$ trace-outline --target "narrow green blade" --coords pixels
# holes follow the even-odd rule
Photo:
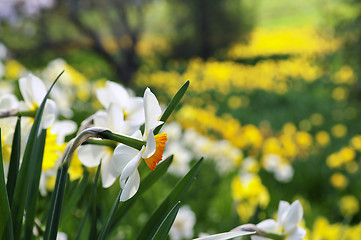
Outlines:
[[[173,160],[173,156],[170,156],[161,163],[159,165],[158,164],[156,169],[148,174],[141,182],[138,191],[132,198],[125,202],[119,202],[119,206],[117,210],[114,215],[113,215],[109,224],[109,233],[110,232],[118,225],[120,221],[130,209],[133,205],[142,195],[145,192],[159,179],[165,174]],[[108,231],[108,230],[105,230],[105,236],[107,235]]]
[[[21,144],[21,116],[19,116],[17,122],[14,133],[12,145],[12,149],[10,158],[10,162],[8,174],[7,185],[7,189],[10,205],[12,202],[13,196],[19,170],[20,158],[21,148],[20,150]]]
[[[118,195],[114,203],[111,211],[108,217],[106,222],[103,227],[102,230],[99,235],[98,240],[106,239],[105,238],[106,236],[108,231],[108,227],[112,217],[113,217],[115,212],[119,205],[119,201],[121,196],[122,190],[121,190]]]
[[[188,88],[190,83],[188,79],[183,85],[174,96],[169,103],[163,114],[159,120],[164,122],[154,130],[154,134],[158,134],[161,128],[168,119],[171,114],[174,110],[183,97]]]
[[[149,237],[154,235],[172,207],[179,201],[190,186],[198,172],[203,159],[200,159],[192,168],[186,175],[184,178],[179,181],[172,191],[153,214],[148,221],[145,226],[139,234],[137,239],[142,240],[151,239],[153,238]]]
[[[50,207],[49,211],[46,228],[44,236],[44,240],[56,239],[60,218],[62,207],[62,205],[64,197],[65,187],[68,177],[67,178],[69,165],[66,163],[67,164],[63,164],[59,170],[57,175],[56,182],[54,190],[52,194],[51,209]]]
[[[33,229],[35,216],[36,214],[38,197],[39,193],[39,186],[42,167],[44,150],[47,130],[46,129],[42,129],[41,133],[38,138],[35,148],[32,152],[33,154],[32,156],[36,161],[35,171],[29,187],[26,209],[25,222],[24,236],[24,240],[33,239]]]
[[[68,220],[68,219],[74,211],[73,211],[75,208],[80,199],[84,194],[88,183],[89,176],[89,172],[87,171],[85,171],[85,172],[82,179],[80,183],[78,183],[76,187],[73,189],[71,189],[70,196],[66,201],[66,204],[64,205],[64,209],[66,209],[66,211],[64,211],[61,219],[61,223]],[[68,190],[65,191],[68,192]]]
[[[178,202],[177,203],[171,210],[159,227],[152,239],[155,240],[165,240],[168,235],[169,231],[172,226],[175,219],[179,210],[181,204],[182,203]]]
[[[54,212],[56,201],[56,190],[60,189],[59,188],[59,184],[62,172],[62,168],[61,168],[57,170],[56,181],[55,180],[54,190],[51,197],[51,201],[49,211],[48,210],[49,215],[47,221],[47,226],[51,224],[50,221],[51,223],[52,218],[50,216],[54,214]],[[44,234],[44,239],[46,239],[46,236],[50,233],[48,233],[49,231],[48,227],[47,227]]]
[[[23,223],[22,225],[25,206],[27,201],[28,191],[29,185],[34,174],[35,163],[34,162],[35,160],[31,157],[33,149],[36,145],[36,141],[40,126],[41,120],[45,106],[46,101],[49,95],[51,90],[63,72],[58,76],[49,89],[42,102],[36,114],[33,125],[31,129],[25,149],[23,159],[18,176],[15,187],[13,200],[11,206],[12,217],[14,234],[14,239],[20,239]]]
[[[7,239],[12,240],[13,238],[12,223],[10,211],[10,207],[8,197],[7,191],[5,183],[5,177],[3,165],[2,151],[1,136],[1,128],[0,131],[0,207],[0,239]]]
[[[81,233],[85,224],[85,222],[87,218],[89,211],[90,207],[91,207],[94,200],[95,199],[96,191],[97,186],[100,174],[101,166],[101,164],[99,164],[94,181],[90,198],[86,211],[84,215],[81,223],[79,229],[78,227],[78,231],[76,239],[80,239]],[[67,212],[70,210],[66,208]]]

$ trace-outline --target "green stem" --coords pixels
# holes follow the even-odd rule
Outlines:
[[[123,135],[116,134],[108,130],[102,132],[101,133],[100,131],[99,136],[105,139],[108,139],[113,140],[117,142],[122,143],[129,146],[139,150],[141,150],[142,147],[146,145],[146,142],[141,140],[130,137]]]
[[[144,145],[145,147],[146,142],[141,140],[126,136],[113,133],[105,128],[100,128],[95,127],[86,129],[80,133],[74,138],[68,142],[68,144],[65,149],[62,162],[66,163],[70,162],[73,154],[76,149],[82,144],[86,141],[90,140],[92,138],[99,138],[111,140],[127,145],[136,149],[140,151]],[[100,143],[99,141],[105,141],[103,140],[98,140],[94,142],[99,145]],[[110,144],[109,141],[104,143],[106,144]]]
[[[89,144],[96,145],[107,146],[113,149],[115,149],[115,148],[117,145],[114,141],[105,139],[101,140],[97,139],[89,139],[85,141],[84,144]]]
[[[32,117],[34,118],[36,114],[37,110],[32,110],[34,111],[19,111],[18,115],[20,115],[26,117]]]

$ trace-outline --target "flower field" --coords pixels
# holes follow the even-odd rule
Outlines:
[[[90,55],[87,63],[84,56],[50,59],[42,67],[27,66],[0,41],[0,115],[1,143],[0,206],[5,206],[0,212],[0,237],[12,239],[103,239],[232,239],[339,240],[355,240],[361,237],[361,127],[359,70],[352,61],[345,60],[343,49],[354,38],[334,33],[334,29],[305,24],[271,27],[257,26],[251,30],[246,40],[240,40],[216,52],[213,57],[167,58],[173,54],[171,40],[165,36],[147,33],[143,34],[134,47],[139,63],[129,84],[122,84],[116,79],[108,78],[109,66]],[[134,39],[102,38],[99,44],[108,52],[117,52],[121,46],[128,50]]]
[[[220,62],[195,59],[182,66],[183,71],[177,70],[182,63],[176,63],[166,71],[140,71],[137,80],[137,86],[150,85],[169,93],[183,79],[194,79],[185,103],[174,118],[185,130],[184,140],[190,128],[208,139],[196,143],[196,148],[203,150],[198,154],[214,160],[219,175],[229,174],[228,187],[223,186],[219,197],[224,198],[227,191],[232,198],[233,208],[229,207],[227,214],[236,210],[242,223],[274,214],[267,209],[275,209],[280,199],[294,200],[300,199],[304,207],[304,224],[309,229],[306,239],[357,239],[361,230],[359,222],[359,198],[358,187],[360,150],[357,145],[360,138],[358,125],[358,103],[353,101],[353,87],[356,82],[356,75],[350,66],[336,64],[329,66],[329,58],[337,59],[337,49],[342,40],[323,36],[308,28],[288,28],[274,32],[260,29],[255,31],[254,36],[249,45],[236,45],[228,50],[229,61]],[[237,60],[258,57],[266,58],[254,64],[250,65]],[[274,55],[279,56],[285,55],[290,57],[278,60],[272,59]],[[223,149],[225,144],[230,149],[227,155]],[[208,207],[217,211],[217,205]],[[227,215],[221,215],[220,218],[225,219]],[[296,43],[289,37],[297,39]]]

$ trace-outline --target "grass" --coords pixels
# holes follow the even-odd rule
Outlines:
[[[255,7],[256,7],[256,19],[258,27],[269,28],[276,28],[282,26],[296,26],[313,25],[317,25],[322,19],[322,14],[317,0],[294,1],[284,0],[259,0]]]

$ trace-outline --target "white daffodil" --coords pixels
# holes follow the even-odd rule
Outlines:
[[[154,135],[153,130],[162,123],[159,119],[161,115],[161,109],[155,96],[148,87],[145,91],[143,100],[144,102],[145,124],[145,128],[143,136],[139,130],[132,137],[146,141],[146,145],[142,147],[140,151],[138,150],[123,144],[119,144],[115,149],[113,158],[116,170],[121,173],[120,184],[123,190],[119,201],[125,201],[132,197],[138,190],[140,182],[140,177],[137,168],[143,158],[144,159],[149,168],[153,171],[158,163],[162,160],[162,156],[164,151],[165,143],[167,141],[167,137],[166,133]]]
[[[89,167],[95,167],[99,165],[102,160],[101,174],[102,178],[102,184],[104,188],[110,187],[114,182],[120,173],[114,170],[112,162],[113,152],[113,148],[108,146],[87,144],[89,145],[83,145],[79,147],[77,153],[78,157],[84,166]],[[93,115],[94,126],[107,128],[114,132],[121,134],[129,135],[135,132],[134,128],[125,123],[124,118],[123,111],[116,105],[110,104],[106,111],[101,110]]]
[[[25,101],[22,103],[21,110],[25,111],[28,110],[33,111],[38,109],[41,103],[47,92],[46,88],[43,82],[39,78],[32,74],[28,74],[27,76],[19,79],[19,85],[20,91]],[[42,119],[42,128],[46,128],[50,127],[55,120],[56,116],[56,105],[54,101],[49,98],[46,102]]]
[[[145,119],[143,108],[143,99],[140,97],[131,97],[126,89],[122,86],[114,82],[108,81],[107,80],[105,88],[98,89],[96,92],[97,97],[101,104],[106,108],[112,103],[118,105],[122,109],[124,116],[125,122],[132,125],[139,127],[144,123]]]
[[[4,162],[9,162],[10,158],[10,152],[11,154],[13,136],[16,123],[16,117],[9,117],[7,118],[0,118],[1,139]],[[15,95],[11,94],[5,94],[2,96],[0,96],[0,111],[3,110],[7,110],[18,109],[19,103],[19,102]]]
[[[285,236],[285,240],[300,240],[304,238],[306,234],[306,230],[302,227],[298,226],[300,221],[302,220],[303,214],[303,209],[298,199],[291,204],[285,201],[280,201],[278,210],[277,221],[270,219],[265,220],[256,225],[257,227],[267,233],[273,233],[280,234]],[[265,237],[255,236],[251,236],[252,240],[266,240],[270,238]]]

